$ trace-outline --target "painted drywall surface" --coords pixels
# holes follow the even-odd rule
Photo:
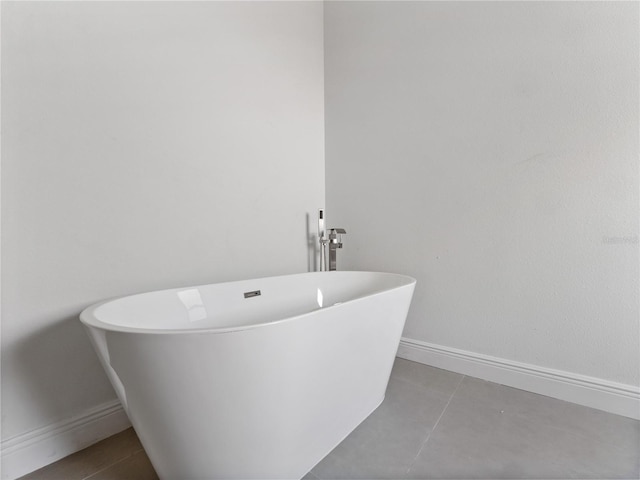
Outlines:
[[[115,397],[76,317],[85,306],[108,297],[162,288],[306,271],[312,264],[308,255],[307,220],[324,202],[322,3],[314,2],[2,2],[2,233],[2,323],[2,434],[5,439],[79,413]]]
[[[339,260],[344,268],[395,271],[416,276],[418,283],[404,335],[421,341],[637,386],[640,382],[638,212],[639,3],[635,2],[328,2],[325,7],[325,95],[327,211],[330,222],[348,230]]]

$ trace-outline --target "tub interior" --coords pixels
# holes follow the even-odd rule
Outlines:
[[[330,308],[339,304],[407,285],[416,281],[412,278],[402,275],[366,272],[341,272],[319,272],[240,281],[166,290],[129,296],[109,301],[87,309],[80,318],[87,324],[110,330],[127,330],[182,331],[220,329],[234,329],[270,323],[314,312],[319,309]]]

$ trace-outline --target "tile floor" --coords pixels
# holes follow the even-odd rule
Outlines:
[[[640,422],[631,419],[407,361],[397,358],[384,403],[347,438],[305,476],[305,480],[361,479],[640,479]],[[20,480],[151,480],[157,477],[132,428],[26,476]]]

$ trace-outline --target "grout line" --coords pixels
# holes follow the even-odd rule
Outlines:
[[[128,459],[136,455],[145,449],[141,448],[134,451],[130,454],[117,460],[98,470],[93,472],[82,478],[82,480],[89,480],[97,475]]]
[[[447,409],[456,392],[457,392],[460,386],[466,375],[463,375],[450,397],[442,411],[440,415],[431,429],[431,430],[422,444],[418,452],[411,463],[407,469],[405,473],[408,474],[410,472],[418,458],[424,449],[431,436],[436,429],[440,421]]]

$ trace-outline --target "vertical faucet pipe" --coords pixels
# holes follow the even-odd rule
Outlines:
[[[326,237],[325,222],[325,214],[324,209],[319,209],[318,216],[318,237],[320,248],[320,260],[319,271],[326,271],[326,256],[325,249],[327,241]]]

